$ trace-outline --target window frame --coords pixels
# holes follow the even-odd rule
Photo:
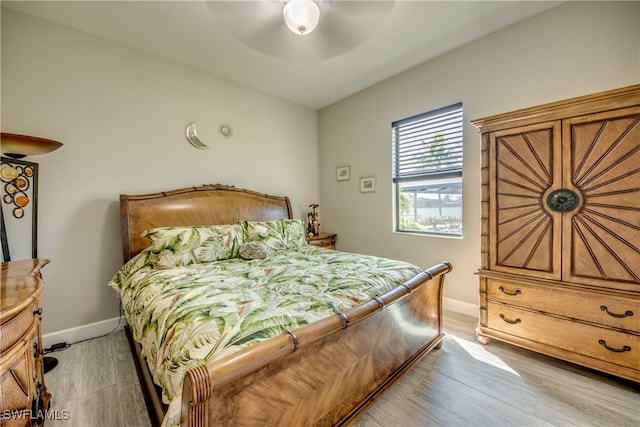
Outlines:
[[[454,104],[392,122],[392,181],[394,185],[394,220],[393,232],[434,236],[458,238],[462,238],[463,205],[463,193],[462,188],[464,136],[464,111],[462,101]],[[440,187],[454,189],[454,192],[444,194],[459,194],[460,211],[459,232],[402,228],[401,195],[408,193],[404,192],[401,185],[414,182],[424,189]],[[420,161],[421,165],[416,162],[416,157],[423,157]],[[433,138],[430,143],[425,142],[428,138]],[[443,137],[439,144],[436,138]]]

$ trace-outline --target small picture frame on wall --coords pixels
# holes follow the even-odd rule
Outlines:
[[[350,180],[350,166],[341,166],[336,168],[336,177],[337,181],[345,181]]]
[[[376,191],[376,185],[375,178],[376,177],[373,176],[369,177],[365,177],[360,179],[360,189],[361,193],[365,193],[374,192]]]

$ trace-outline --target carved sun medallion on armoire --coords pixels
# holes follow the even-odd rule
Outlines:
[[[628,87],[520,110],[473,121],[481,133],[482,173],[482,265],[478,272],[480,283],[480,318],[477,330],[478,340],[486,344],[493,338],[631,380],[640,381],[640,85]]]

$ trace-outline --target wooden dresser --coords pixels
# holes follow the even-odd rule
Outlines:
[[[480,280],[480,318],[477,330],[478,340],[486,344],[490,337],[631,380],[640,381],[640,85],[629,87],[530,108],[473,121],[481,133],[482,149],[482,236]]]
[[[319,236],[307,236],[306,238],[307,242],[311,245],[322,247],[329,249],[335,249],[335,244],[336,234],[328,233],[319,233]]]
[[[43,289],[43,284],[40,269],[51,261],[47,259],[35,259],[2,263],[1,272],[0,353],[0,417],[2,426],[40,426],[44,424],[45,410],[49,405],[50,395],[47,391],[44,380],[42,343],[40,321],[42,311],[39,299]]]

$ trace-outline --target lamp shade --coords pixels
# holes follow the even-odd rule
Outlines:
[[[1,135],[1,149],[2,153],[9,157],[16,159],[24,157],[28,155],[38,155],[47,153],[55,150],[61,147],[63,144],[57,141],[37,137],[22,135],[7,133],[2,132]]]
[[[313,0],[291,0],[286,3],[283,11],[284,21],[289,29],[296,34],[303,35],[311,33],[316,27],[318,25],[320,13],[319,6]]]

